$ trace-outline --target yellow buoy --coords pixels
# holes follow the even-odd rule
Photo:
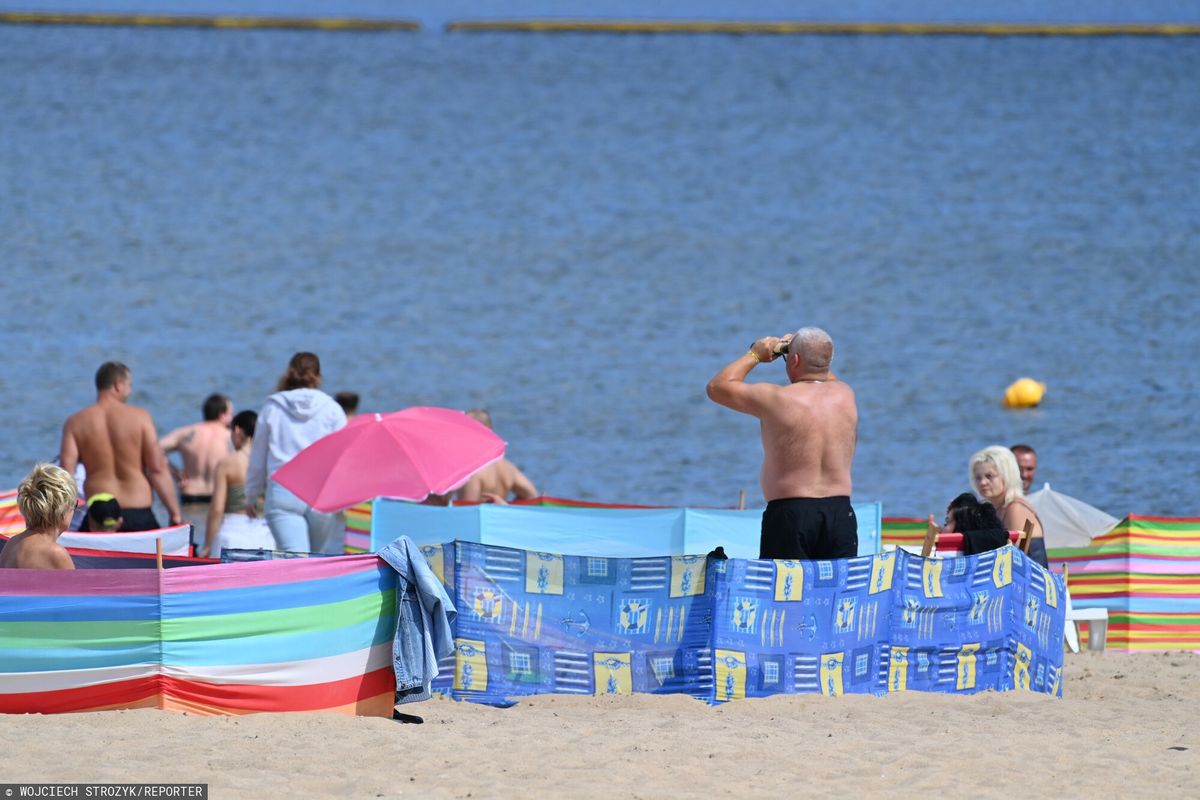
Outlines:
[[[1043,398],[1046,388],[1045,384],[1028,377],[1022,377],[1006,388],[1004,395],[1004,404],[1010,408],[1024,408],[1037,406]]]

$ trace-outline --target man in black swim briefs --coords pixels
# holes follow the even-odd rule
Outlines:
[[[69,417],[63,427],[60,456],[63,469],[73,474],[78,463],[86,467],[85,497],[108,494],[117,500],[122,510],[122,531],[134,531],[159,527],[150,509],[156,493],[166,508],[171,525],[181,524],[182,520],[168,464],[158,444],[154,423],[148,411],[128,403],[133,391],[132,374],[129,367],[119,362],[105,362],[95,375],[97,402]]]
[[[857,521],[850,503],[852,462],[856,444],[857,411],[854,391],[830,371],[834,342],[824,330],[808,327],[784,337],[764,337],[754,342],[748,352],[723,368],[706,386],[709,399],[734,410],[754,416],[760,421],[764,458],[760,477],[763,494],[768,503],[763,519],[759,558],[808,560],[844,558],[857,555]],[[783,356],[790,384],[746,383],[745,378],[756,364]]]

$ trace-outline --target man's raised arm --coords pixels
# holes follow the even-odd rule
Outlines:
[[[754,415],[768,394],[778,388],[773,384],[747,384],[744,379],[758,363],[773,361],[777,356],[775,349],[782,339],[774,337],[764,337],[754,342],[747,352],[722,368],[708,383],[706,388],[707,396],[715,402],[737,411]]]
[[[162,437],[159,441],[159,445],[164,453],[170,453],[176,451],[186,442],[190,442],[195,436],[195,425],[188,425],[179,428]]]

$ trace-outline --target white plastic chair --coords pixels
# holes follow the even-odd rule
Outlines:
[[[1103,608],[1075,609],[1072,604],[1069,586],[1066,591],[1066,622],[1064,634],[1067,644],[1073,653],[1080,653],[1078,623],[1087,622],[1089,626],[1088,635],[1088,650],[1093,651],[1104,651],[1106,642],[1108,618],[1108,610]],[[1064,563],[1063,570],[1064,586],[1067,586],[1068,570]]]

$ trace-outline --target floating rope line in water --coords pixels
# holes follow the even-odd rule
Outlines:
[[[188,16],[145,14],[70,13],[44,12],[0,12],[0,24],[118,26],[131,27],[182,27],[228,29],[261,29],[347,31],[420,31],[420,23],[410,20],[397,20],[328,18],[221,16]]]
[[[1200,36],[1200,23],[1066,23],[782,21],[680,20],[519,19],[511,20],[470,20],[446,23],[447,32],[604,33],[650,34],[672,33],[754,35],[944,35],[975,36]],[[222,29],[264,29],[380,32],[421,30],[421,23],[411,20],[297,17],[215,16],[8,11],[0,13],[0,24],[121,26],[144,27],[188,27]]]
[[[446,30],[453,32],[528,32],[549,33],[574,32],[649,34],[654,33],[808,35],[939,35],[1004,36],[1200,36],[1200,23],[1012,23],[990,22],[864,22],[760,21],[541,19],[527,20],[472,20],[447,23]]]

